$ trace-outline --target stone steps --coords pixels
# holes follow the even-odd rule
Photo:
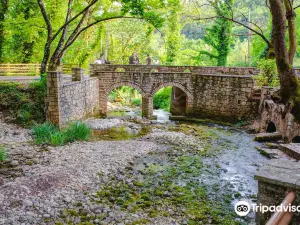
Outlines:
[[[255,136],[255,140],[259,142],[273,141],[280,140],[282,139],[282,135],[278,132],[273,132],[275,133],[260,133]]]
[[[287,154],[282,151],[278,149],[273,148],[259,147],[255,147],[260,153],[261,154],[265,156],[270,159],[291,159],[291,157],[287,155]]]
[[[279,145],[279,149],[287,154],[293,158],[297,160],[300,160],[300,144],[292,143],[288,144],[281,144]]]

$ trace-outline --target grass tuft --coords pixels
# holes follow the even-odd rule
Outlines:
[[[46,122],[42,124],[37,124],[33,126],[32,130],[32,134],[34,135],[36,142],[36,144],[40,144],[44,143],[49,144],[51,139],[50,139],[53,134],[59,131],[59,129],[54,125],[49,122]]]
[[[35,125],[32,129],[32,133],[35,139],[36,144],[50,144],[54,146],[61,146],[67,143],[78,141],[84,141],[88,140],[89,136],[90,136],[91,132],[90,128],[85,124],[81,122],[76,122],[69,124],[67,128],[60,130],[54,125],[48,122],[44,122],[46,123]]]
[[[0,161],[2,161],[6,160],[7,156],[7,152],[6,149],[5,149],[2,147],[0,147]]]
[[[82,141],[87,141],[91,132],[90,128],[85,124],[81,122],[74,122],[68,126],[64,132],[66,139],[67,142]]]

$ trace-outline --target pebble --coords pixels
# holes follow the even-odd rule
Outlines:
[[[19,164],[20,163],[16,160],[13,160],[10,164],[13,166],[18,166]]]
[[[26,199],[26,200],[23,201],[23,205],[27,206],[28,207],[32,206],[33,204],[31,201]]]

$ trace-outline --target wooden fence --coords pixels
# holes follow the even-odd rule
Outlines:
[[[40,64],[0,64],[0,76],[39,76],[40,74],[40,68],[41,68]],[[72,68],[79,67],[78,65],[74,64],[65,64],[61,66],[61,70],[63,71],[63,74],[71,74],[72,72]]]

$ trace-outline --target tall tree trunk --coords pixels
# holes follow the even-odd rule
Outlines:
[[[0,0],[0,5],[1,3],[0,8],[0,63],[3,62],[3,53],[4,37],[5,39],[4,34],[4,26],[3,24],[5,20],[5,16],[7,12],[8,8],[8,0]]]
[[[300,90],[299,83],[292,65],[290,59],[294,57],[292,54],[293,50],[288,51],[286,45],[286,16],[284,8],[281,0],[270,0],[270,5],[272,17],[274,45],[275,54],[278,73],[279,73],[281,90],[280,90],[281,98],[282,102],[288,106],[291,105],[293,114],[296,120],[300,122]],[[290,28],[289,31],[291,32],[293,29]],[[290,35],[290,37],[295,37],[294,35]],[[290,40],[292,42],[295,40]]]
[[[45,7],[43,0],[37,0],[39,6],[45,22],[47,27],[47,40],[44,49],[44,54],[43,59],[41,65],[41,74],[43,74],[47,72],[47,64],[49,60],[50,56],[51,46],[51,44],[53,40],[53,31],[51,23],[47,15]]]
[[[284,4],[286,9],[286,17],[288,22],[289,44],[289,50],[288,54],[290,65],[293,65],[293,62],[296,51],[297,45],[296,39],[296,35],[295,20],[296,14],[294,11],[292,4],[290,0],[284,0]]]

